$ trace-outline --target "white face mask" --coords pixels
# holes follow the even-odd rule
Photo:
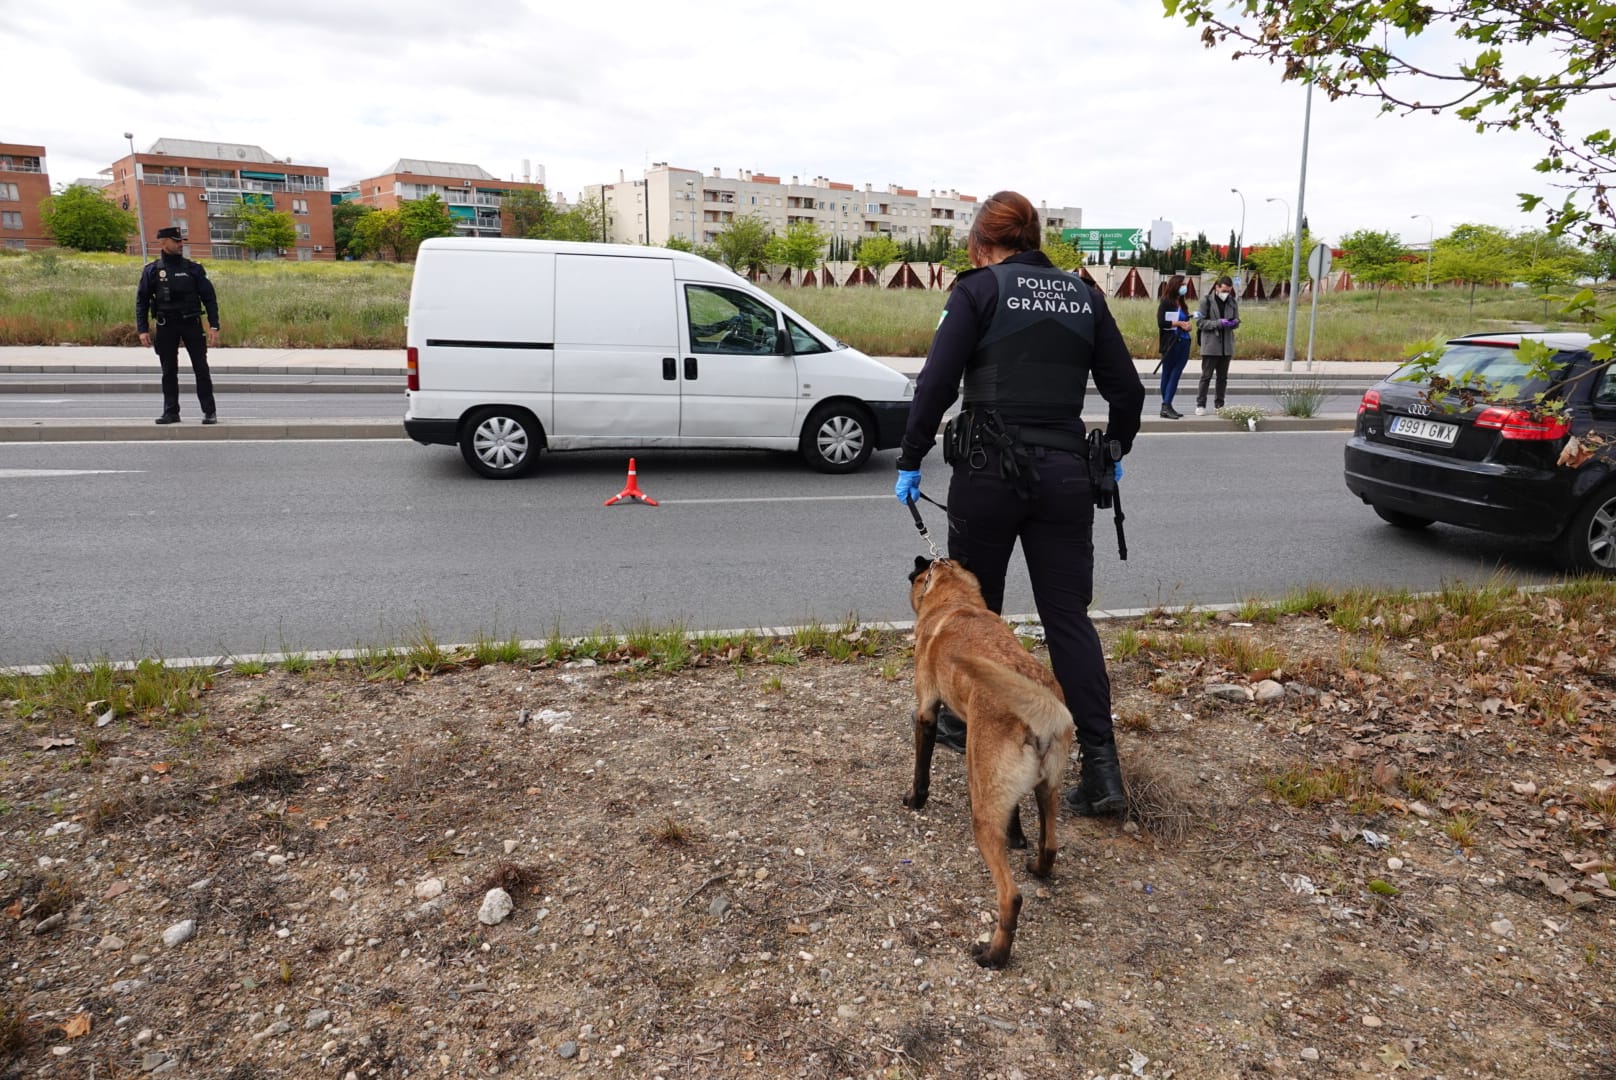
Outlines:
[[[1232,294],[1230,290],[1223,289],[1218,291],[1218,296],[1222,299],[1227,300]]]

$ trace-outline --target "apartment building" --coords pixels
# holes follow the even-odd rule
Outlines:
[[[0,248],[11,250],[31,250],[50,246],[51,242],[42,225],[39,209],[39,203],[51,193],[44,146],[0,142]]]
[[[818,175],[807,182],[744,170],[726,178],[718,167],[706,174],[657,162],[638,180],[620,173],[619,182],[587,186],[584,195],[602,202],[606,216],[604,241],[662,245],[673,237],[705,245],[738,217],[757,216],[778,233],[803,220],[814,224],[828,235],[852,243],[865,236],[885,235],[899,242],[928,240],[945,231],[955,243],[964,243],[979,204],[977,197],[953,189],[921,191],[892,184],[878,191],[868,182],[861,188]],[[1073,228],[1081,225],[1080,208],[1038,206],[1046,228]]]
[[[471,236],[515,235],[509,215],[503,215],[501,209],[505,197],[515,191],[541,192],[545,189],[542,165],[536,180],[532,178],[528,162],[524,161],[524,180],[503,181],[476,164],[404,158],[396,161],[380,175],[360,180],[341,191],[344,201],[356,201],[377,209],[394,209],[406,202],[424,199],[436,193],[447,205],[458,235]]]
[[[252,254],[238,242],[231,215],[234,207],[250,203],[291,214],[298,234],[294,246],[278,253],[278,257],[303,261],[334,258],[329,169],[276,158],[258,146],[161,138],[148,149],[117,160],[102,173],[108,177],[104,190],[126,208],[138,211],[148,254],[155,249],[152,239],[159,228],[172,225],[181,228],[187,256],[218,259],[247,258]],[[132,253],[142,250],[139,237],[129,246]]]

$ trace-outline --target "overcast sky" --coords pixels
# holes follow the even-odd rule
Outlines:
[[[285,0],[239,7],[219,0],[82,0],[61,4],[0,0],[0,54],[6,58],[0,141],[45,144],[53,184],[93,175],[127,151],[126,130],[142,151],[160,137],[257,144],[275,156],[329,166],[333,187],[379,173],[400,156],[475,163],[504,178],[521,178],[524,158],[571,199],[587,184],[639,174],[650,161],[733,176],[738,169],[864,184],[953,189],[982,196],[1010,187],[1050,206],[1081,206],[1085,227],[1141,227],[1157,216],[1221,242],[1240,225],[1242,190],[1248,244],[1282,233],[1296,204],[1305,94],[1266,63],[1203,48],[1196,32],[1162,17],[1159,0],[1035,0],[1013,4],[734,1],[713,5],[626,1],[610,4],[491,0],[459,7],[436,0]],[[1386,229],[1423,244],[1431,215],[1437,236],[1467,220],[1515,228],[1540,224],[1518,210],[1517,192],[1546,190],[1533,168],[1542,145],[1529,134],[1479,135],[1453,116],[1382,117],[1370,103],[1314,96],[1305,210],[1315,232],[1334,239],[1358,228]],[[1451,44],[1427,37],[1421,48],[1437,56]]]

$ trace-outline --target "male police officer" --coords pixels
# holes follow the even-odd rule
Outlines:
[[[204,425],[216,424],[216,408],[206,348],[219,342],[219,314],[215,291],[202,266],[182,255],[182,231],[177,227],[163,227],[156,232],[162,255],[143,269],[136,296],[136,322],[142,346],[154,346],[162,367],[163,414],[155,421],[160,425],[180,423],[178,376],[178,349],[184,343],[192,366]],[[205,338],[201,318],[205,310],[208,327]],[[148,318],[155,317],[156,332],[152,334]]]

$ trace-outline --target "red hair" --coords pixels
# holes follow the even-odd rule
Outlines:
[[[1037,211],[1022,194],[1009,190],[997,192],[987,199],[978,212],[969,234],[968,247],[972,255],[989,246],[1009,249],[1013,253],[1040,249],[1042,236]]]

